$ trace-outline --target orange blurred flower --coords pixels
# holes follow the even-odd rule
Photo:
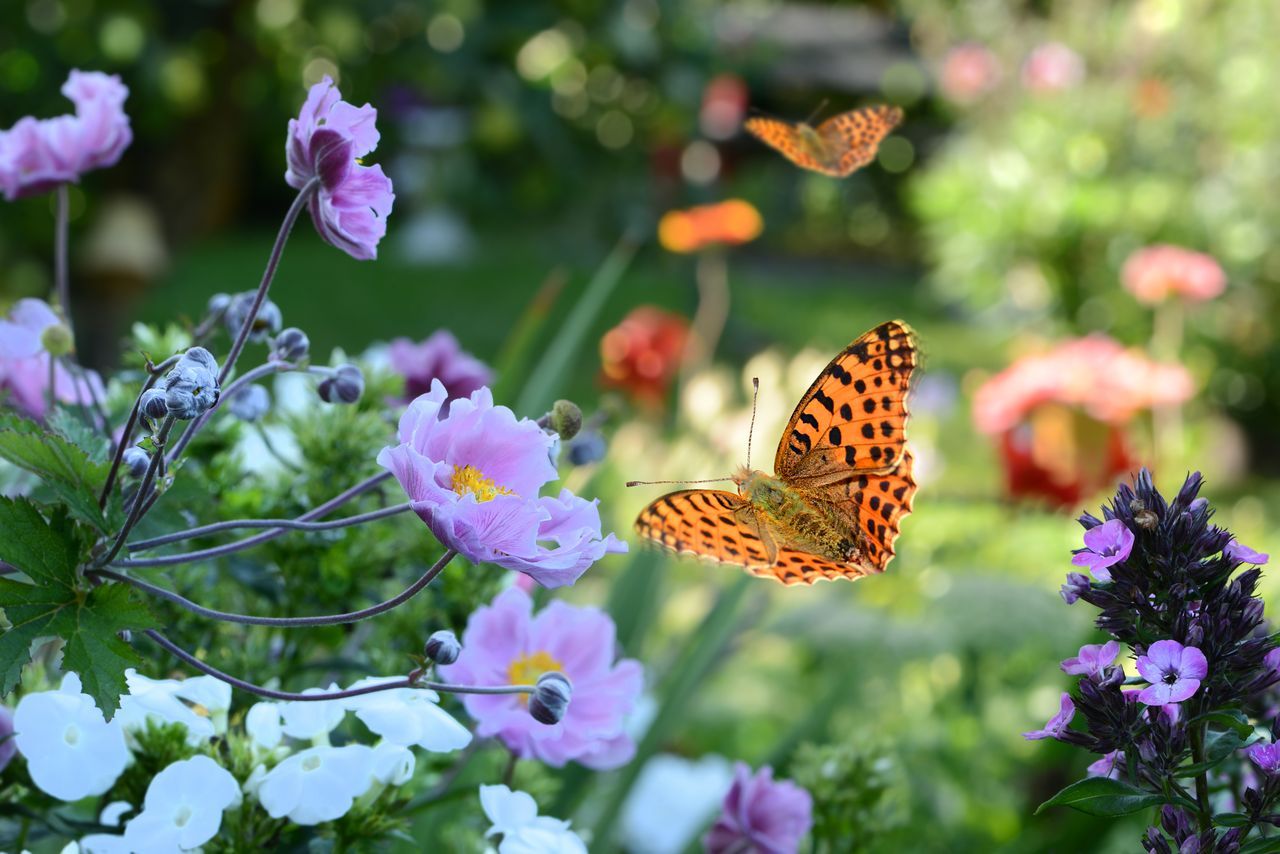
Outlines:
[[[1178,404],[1190,398],[1194,390],[1191,374],[1181,365],[1157,363],[1103,335],[1066,341],[1046,353],[1024,357],[980,387],[974,398],[973,417],[978,430],[998,437],[1009,495],[1016,497],[1038,497],[1063,507],[1071,507],[1136,466],[1124,426],[1139,412],[1158,406]]]
[[[671,383],[677,375],[689,332],[688,322],[681,316],[653,306],[639,306],[632,310],[617,326],[605,333],[600,342],[602,363],[601,382],[607,387],[621,389],[635,401],[651,408],[661,408]]]
[[[1155,245],[1137,251],[1130,255],[1123,266],[1122,283],[1141,302],[1151,305],[1161,302],[1171,294],[1179,295],[1190,301],[1205,301],[1221,294],[1226,286],[1226,276],[1222,268],[1212,256],[1173,245]]]
[[[664,215],[659,223],[658,234],[661,245],[669,251],[682,254],[692,253],[714,245],[740,245],[754,240],[763,231],[763,220],[756,207],[743,200],[734,199],[718,203],[671,211]]]

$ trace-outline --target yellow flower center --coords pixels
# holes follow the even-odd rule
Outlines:
[[[523,655],[512,661],[508,669],[508,683],[514,685],[536,685],[538,678],[545,673],[555,671],[563,672],[563,664],[545,651],[540,650],[529,655]],[[528,695],[520,694],[519,699],[522,705],[528,703]]]
[[[512,490],[496,484],[492,478],[485,477],[482,472],[470,465],[454,467],[450,488],[461,497],[470,494],[475,496],[478,502],[487,502],[499,495],[509,495],[514,494]]]

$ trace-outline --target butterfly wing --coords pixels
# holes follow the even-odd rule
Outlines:
[[[902,521],[911,512],[917,486],[913,476],[913,458],[909,450],[904,448],[900,462],[893,471],[881,473],[859,473],[844,482],[833,484],[810,494],[813,499],[827,503],[856,532],[859,549],[859,559],[850,562],[850,566],[861,570],[861,574],[882,572],[895,554],[894,544],[899,534]]]
[[[919,355],[914,331],[905,322],[894,320],[879,325],[852,342],[823,370],[800,400],[781,439],[775,459],[776,475],[794,486],[816,489],[844,481],[862,473],[889,473],[899,465],[904,453],[907,412],[906,398]]]
[[[689,554],[750,569],[767,569],[773,565],[777,556],[777,548],[772,537],[761,525],[757,513],[749,503],[737,494],[719,490],[694,489],[674,492],[658,498],[646,507],[637,517],[635,528],[639,534],[677,553]]]
[[[780,153],[793,163],[803,168],[830,174],[826,165],[813,157],[809,147],[805,145],[796,126],[787,122],[771,118],[757,116],[749,118],[744,125],[747,131]]]
[[[881,105],[838,114],[825,121],[816,129],[827,150],[839,154],[828,166],[834,174],[844,178],[874,160],[880,142],[901,122],[903,114],[900,108]]]

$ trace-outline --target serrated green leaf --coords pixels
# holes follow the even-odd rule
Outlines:
[[[61,581],[71,584],[74,579],[78,557],[76,544],[67,532],[57,530],[48,523],[32,503],[24,498],[12,499],[0,497],[0,559],[10,563],[39,583],[49,584]]]
[[[1143,790],[1122,781],[1104,777],[1091,777],[1076,782],[1064,788],[1037,808],[1036,814],[1051,806],[1064,805],[1090,815],[1109,817],[1116,817],[1125,815],[1168,802],[1164,796]]]
[[[60,619],[66,609],[75,604],[75,592],[72,587],[56,584],[44,586],[23,583],[0,578],[0,603],[11,626],[0,638],[0,695],[8,695],[19,682],[22,669],[30,659],[30,648],[33,641],[40,637],[61,634],[59,630],[67,624]]]
[[[108,466],[104,463],[94,463],[85,452],[61,436],[47,432],[34,423],[10,416],[0,419],[0,457],[38,475],[42,481],[67,507],[75,516],[107,534],[111,528],[98,505],[98,497],[105,482]]]
[[[119,705],[119,698],[127,689],[124,672],[129,667],[138,665],[142,660],[133,648],[118,636],[122,631],[157,627],[157,623],[145,606],[133,596],[130,588],[119,584],[109,584],[92,589],[76,612],[74,626],[61,635],[67,640],[63,658],[64,666],[80,675],[83,691],[91,696],[109,720]]]
[[[91,462],[99,465],[108,462],[110,444],[103,435],[91,424],[86,421],[82,413],[75,409],[59,405],[46,419],[46,426],[55,433],[83,451]]]

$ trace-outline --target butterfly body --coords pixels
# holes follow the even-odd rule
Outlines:
[[[902,119],[902,111],[896,107],[876,106],[839,114],[828,119],[816,127],[803,122],[793,123],[766,117],[752,117],[744,124],[747,131],[778,151],[797,166],[835,177],[846,177],[873,160],[879,144]]]
[[[744,467],[732,476],[738,492],[698,489],[677,491],[653,501],[637,518],[636,529],[644,536],[672,550],[740,566],[753,573],[789,584],[811,584],[820,579],[855,578],[882,571],[890,560],[902,517],[909,513],[916,486],[912,473],[913,458],[905,445],[906,396],[916,363],[915,333],[901,321],[889,321],[856,339],[826,367],[799,402],[778,447],[773,475]]]

